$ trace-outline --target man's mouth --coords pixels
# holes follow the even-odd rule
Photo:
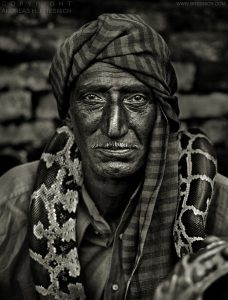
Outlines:
[[[127,143],[124,142],[113,141],[103,144],[101,144],[93,145],[92,148],[95,149],[103,151],[107,153],[120,154],[127,154],[127,153],[137,149],[140,148],[136,145]]]

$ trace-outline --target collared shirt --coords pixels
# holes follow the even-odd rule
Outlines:
[[[8,172],[0,178],[0,299],[9,300],[37,300],[31,273],[28,247],[27,234],[28,215],[30,199],[34,184],[38,162],[31,163],[16,167]],[[214,195],[208,217],[208,234],[216,235],[224,238],[228,238],[228,179],[218,174],[216,178]],[[115,262],[111,262],[107,276],[111,275],[106,283],[104,292],[109,291],[112,283],[116,277],[112,277],[116,268]],[[81,231],[81,242],[85,234]],[[116,294],[116,299],[123,299]],[[103,299],[109,299],[104,294]],[[94,265],[93,269],[96,269],[97,265]],[[115,285],[114,290],[117,290]]]
[[[127,225],[127,222],[135,206],[128,205],[133,201],[136,205],[138,196],[140,191],[141,185],[139,185],[135,190],[132,195],[127,206],[124,211],[117,226],[112,222],[107,223],[105,219],[101,216],[94,203],[83,185],[81,204],[78,208],[77,221],[77,236],[79,255],[82,270],[82,274],[84,285],[88,299],[98,300],[103,299],[108,300],[123,299],[126,285],[122,268],[122,249],[121,244],[123,231]]]

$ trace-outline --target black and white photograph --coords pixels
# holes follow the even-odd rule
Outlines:
[[[0,300],[228,300],[228,0],[220,1],[82,0],[0,0]]]

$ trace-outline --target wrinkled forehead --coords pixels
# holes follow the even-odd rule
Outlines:
[[[107,63],[101,62],[96,62],[80,74],[77,80],[72,88],[76,91],[82,88],[86,88],[98,86],[106,88],[119,88],[126,87],[124,88],[130,87],[128,88],[136,87],[140,89],[144,89],[148,92],[152,90],[139,80],[132,74],[120,68]]]

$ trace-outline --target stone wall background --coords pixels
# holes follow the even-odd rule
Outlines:
[[[145,1],[135,0],[130,1],[112,0],[101,1],[97,0],[56,1],[15,0],[15,1],[0,1],[0,167],[1,174],[13,166],[39,158],[45,143],[49,139],[58,123],[58,118],[55,101],[48,83],[48,73],[51,60],[57,48],[67,36],[86,22],[94,19],[102,12],[138,13],[152,26],[162,34],[171,49],[172,57],[179,82],[178,92],[182,124],[183,128],[196,126],[205,131],[215,145],[218,157],[219,171],[223,174],[228,176],[228,51],[228,2],[222,1],[198,2]]]

